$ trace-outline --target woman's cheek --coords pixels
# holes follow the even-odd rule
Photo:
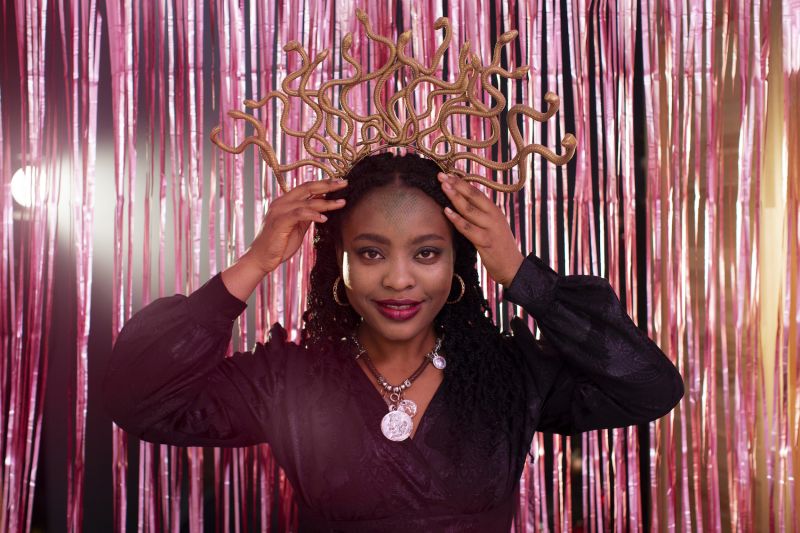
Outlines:
[[[380,281],[378,276],[376,276],[376,269],[372,269],[359,264],[357,258],[349,263],[348,268],[343,270],[343,275],[344,283],[347,288],[348,296],[351,301],[355,301],[356,310],[361,314],[362,301],[369,298],[376,290]]]

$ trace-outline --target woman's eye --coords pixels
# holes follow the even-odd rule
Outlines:
[[[439,251],[435,249],[423,249],[418,252],[418,256],[422,259],[427,260],[434,259],[439,253]]]
[[[377,259],[380,257],[380,253],[378,250],[372,249],[363,249],[365,250],[360,250],[359,253],[363,258],[371,260]]]

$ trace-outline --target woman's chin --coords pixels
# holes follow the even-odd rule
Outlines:
[[[364,319],[363,326],[369,328],[371,334],[392,341],[403,341],[411,339],[428,330],[433,324],[432,319],[427,321],[424,317],[416,316],[410,319],[401,321],[388,318],[379,314],[368,319]]]

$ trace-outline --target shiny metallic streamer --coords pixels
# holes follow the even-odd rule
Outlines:
[[[92,236],[94,217],[97,117],[100,48],[102,36],[102,19],[97,12],[95,1],[71,4],[67,13],[62,2],[58,6],[64,62],[65,82],[69,79],[69,104],[67,108],[67,121],[70,125],[69,138],[72,146],[71,161],[72,196],[70,200],[73,226],[76,235],[77,313],[76,380],[72,396],[75,400],[74,418],[70,418],[67,452],[68,458],[67,524],[71,530],[79,530],[83,520],[85,457],[85,435],[88,400],[88,337],[90,327],[93,243]],[[67,49],[71,53],[67,61]]]
[[[559,257],[556,248],[559,243],[565,248],[565,257],[569,257],[569,223],[567,219],[569,198],[567,194],[557,195],[556,178],[561,180],[561,191],[568,191],[566,169],[552,165],[546,165],[550,187],[550,196],[554,200],[548,211],[551,220],[548,226],[551,249],[550,258]],[[548,46],[548,86],[553,88],[560,95],[564,94],[563,80],[561,18],[561,1],[545,2],[546,20],[545,34],[552,37],[551,42],[559,44],[555,46]],[[552,520],[555,532],[570,531],[566,527],[566,518],[571,514],[567,505],[572,504],[565,501],[565,484],[570,477],[565,477],[562,467],[563,455],[562,441],[569,439],[553,435],[552,442],[553,468],[552,472],[553,484],[553,513]],[[548,121],[548,142],[557,138],[556,126],[560,127],[560,132],[565,132],[565,118],[563,112],[558,114],[558,121]],[[556,213],[555,204],[556,200],[561,202],[561,220],[563,235],[557,235],[557,226],[554,222]]]
[[[243,72],[243,66],[237,67],[239,56],[243,54],[240,30],[243,31],[243,16],[239,3],[221,0],[214,3],[217,38],[219,45],[219,74],[220,78],[219,97],[220,120],[222,117],[222,110],[237,107],[244,98],[244,92],[240,87],[239,74]],[[238,235],[241,231],[242,203],[242,161],[230,157],[224,159],[223,164],[219,169],[221,198],[219,203],[220,211],[219,216],[223,263],[218,266],[220,270],[234,261],[238,257],[236,243]],[[216,493],[216,507],[218,511],[217,528],[227,530],[231,520],[231,502],[232,469],[234,468],[232,450],[226,450],[221,453],[214,452],[214,468],[215,484],[219,489]],[[246,322],[240,319],[237,323],[239,332],[236,350],[243,350],[246,338]],[[201,517],[200,498],[196,497],[191,513],[198,521]],[[202,480],[195,476],[191,482],[197,489],[197,493],[201,494]],[[235,135],[242,135],[241,128],[236,128]]]
[[[599,247],[595,275],[608,277],[614,283],[617,259],[610,250],[606,256],[606,248],[615,249],[616,241],[605,234],[615,236],[615,232],[606,229],[608,225],[616,226],[616,186],[615,158],[616,119],[611,102],[613,91],[610,79],[614,69],[609,65],[611,53],[608,49],[609,45],[609,29],[606,14],[606,5],[594,5],[593,18],[594,34],[593,51],[595,66],[593,81],[595,89],[595,112],[594,117],[598,158],[597,165],[600,182],[597,187],[600,210],[596,228]],[[612,493],[608,447],[609,431],[600,431],[594,436],[592,449],[594,454],[587,456],[586,464],[593,470],[594,486],[589,489],[594,491],[594,507],[589,510],[589,519],[598,532],[610,530],[611,498]]]
[[[615,65],[615,71],[620,72],[617,93],[623,95],[620,99],[621,107],[619,111],[622,136],[619,149],[622,173],[622,200],[619,205],[623,216],[623,241],[624,251],[623,264],[618,267],[624,274],[626,310],[635,322],[639,323],[638,308],[638,282],[636,272],[640,260],[637,248],[636,218],[637,202],[634,168],[634,145],[633,116],[634,68],[636,33],[636,3],[629,0],[617,3],[617,10],[621,15],[617,36],[617,51],[619,64]],[[615,500],[618,504],[617,530],[641,531],[641,497],[638,465],[641,460],[636,427],[616,430],[618,470],[615,485]]]
[[[112,310],[112,337],[114,340],[132,311],[132,274],[133,230],[132,226],[134,198],[135,164],[135,95],[134,72],[137,66],[133,56],[138,56],[134,50],[134,15],[138,13],[133,0],[121,0],[106,3],[109,33],[109,40],[115,45],[109,47],[111,68],[112,102],[112,121],[114,133],[114,166],[116,201],[115,206],[113,269],[114,289]],[[122,430],[115,425],[113,429],[113,447],[112,451],[115,512],[115,530],[126,531],[127,507],[127,437]],[[127,243],[125,239],[125,229],[126,225],[125,210],[128,206],[127,229]],[[127,260],[123,257],[126,248],[128,252]]]
[[[579,149],[575,158],[576,179],[573,200],[574,212],[570,237],[572,247],[568,255],[568,262],[565,266],[568,272],[593,274],[597,272],[597,267],[591,264],[592,257],[597,258],[597,252],[594,248],[595,243],[590,226],[594,224],[594,217],[591,208],[593,197],[591,178],[591,159],[587,157],[591,149],[591,140],[587,133],[591,127],[588,73],[589,47],[587,21],[587,6],[583,0],[572,0],[566,4],[566,16],[568,25],[567,42],[570,71],[572,99],[575,112],[575,118],[572,124],[574,134],[578,142]],[[593,473],[590,469],[589,438],[585,433],[581,438],[579,469],[581,473],[582,486],[580,492],[582,499],[581,513],[585,530],[592,530],[590,503],[594,501],[592,488]],[[571,519],[574,512],[572,508],[572,498],[568,495],[566,499],[566,515]],[[575,469],[573,456],[568,452],[567,457],[570,466],[568,476]],[[567,523],[564,529],[568,531],[571,529]]]
[[[707,334],[716,327],[719,291],[720,287],[718,270],[706,253],[704,276],[706,281],[703,295],[708,311],[704,326],[706,340],[704,354],[707,363],[703,378],[707,385],[707,402],[703,403],[702,418],[704,422],[704,457],[711,459],[706,461],[705,473],[708,493],[708,528],[718,532],[722,526],[720,500],[717,432],[709,429],[718,427],[717,404],[718,383],[717,368],[717,336]],[[716,41],[713,37],[714,6],[712,1],[707,0],[702,7],[702,46],[698,43],[696,55],[698,63],[702,65],[700,80],[707,96],[705,101],[707,121],[705,146],[697,144],[699,150],[705,149],[707,154],[718,150],[718,121],[720,116],[716,91],[718,85],[716,71]],[[718,158],[707,157],[704,169],[697,163],[699,172],[705,170],[708,193],[705,204],[705,240],[708,244],[707,249],[719,249],[719,177]],[[702,112],[702,106],[696,107],[695,112]],[[695,16],[701,16],[700,11],[695,11]],[[698,140],[702,140],[702,133]]]
[[[800,472],[800,329],[800,277],[798,273],[800,262],[800,153],[790,148],[800,145],[800,120],[794,110],[800,109],[800,48],[784,45],[782,52],[782,66],[784,125],[783,131],[784,141],[781,174],[785,177],[786,203],[786,255],[783,308],[780,314],[780,336],[783,340],[776,345],[779,353],[776,359],[775,382],[780,383],[779,400],[774,403],[780,407],[779,443],[776,447],[779,453],[781,468],[777,480],[784,485],[778,488],[779,528],[800,530],[800,495],[796,482]],[[785,40],[788,36],[800,34],[800,0],[784,0],[782,7],[782,35]]]
[[[651,26],[656,19],[656,1],[642,2],[642,13],[643,81],[645,94],[649,95],[645,100],[645,123],[647,143],[647,172],[649,185],[647,191],[647,203],[650,214],[646,221],[645,240],[645,259],[648,266],[649,277],[646,281],[649,285],[647,308],[651,311],[648,317],[648,333],[662,346],[663,339],[657,334],[661,324],[656,318],[661,316],[661,271],[660,267],[661,261],[660,235],[656,236],[655,231],[660,225],[662,213],[661,204],[661,168],[658,150],[660,145],[660,83],[658,51],[655,40],[658,30]],[[653,481],[664,479],[661,473],[664,457],[671,457],[670,453],[662,454],[661,421],[650,425],[649,441],[650,475]],[[660,519],[662,506],[657,488],[659,482],[653,482],[650,494],[652,515],[651,526],[655,531],[661,527]],[[668,425],[674,417],[668,414]],[[671,525],[674,520],[667,518],[666,522]],[[671,512],[668,506],[666,512]]]
[[[156,446],[150,443],[141,442],[139,449],[138,528],[141,531],[154,531],[156,518],[160,506],[156,489],[157,483],[163,479],[165,473],[156,471]],[[147,145],[149,166],[146,170],[146,191],[142,199],[144,210],[144,225],[142,251],[142,303],[150,303],[151,270],[150,265],[150,192],[155,146],[154,128],[155,124],[155,77],[148,76],[144,83],[148,90],[146,105],[148,112],[148,141]],[[144,54],[144,72],[154,71],[155,51],[154,47],[156,24],[156,16],[153,11],[158,4],[144,3],[141,7],[141,50]]]

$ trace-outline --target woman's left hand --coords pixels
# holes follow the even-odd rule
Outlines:
[[[453,223],[457,230],[474,244],[489,275],[498,283],[506,287],[510,284],[520,267],[524,259],[518,247],[505,215],[485,194],[469,183],[455,176],[439,173],[438,178],[445,193],[458,212],[445,208],[445,216]]]

